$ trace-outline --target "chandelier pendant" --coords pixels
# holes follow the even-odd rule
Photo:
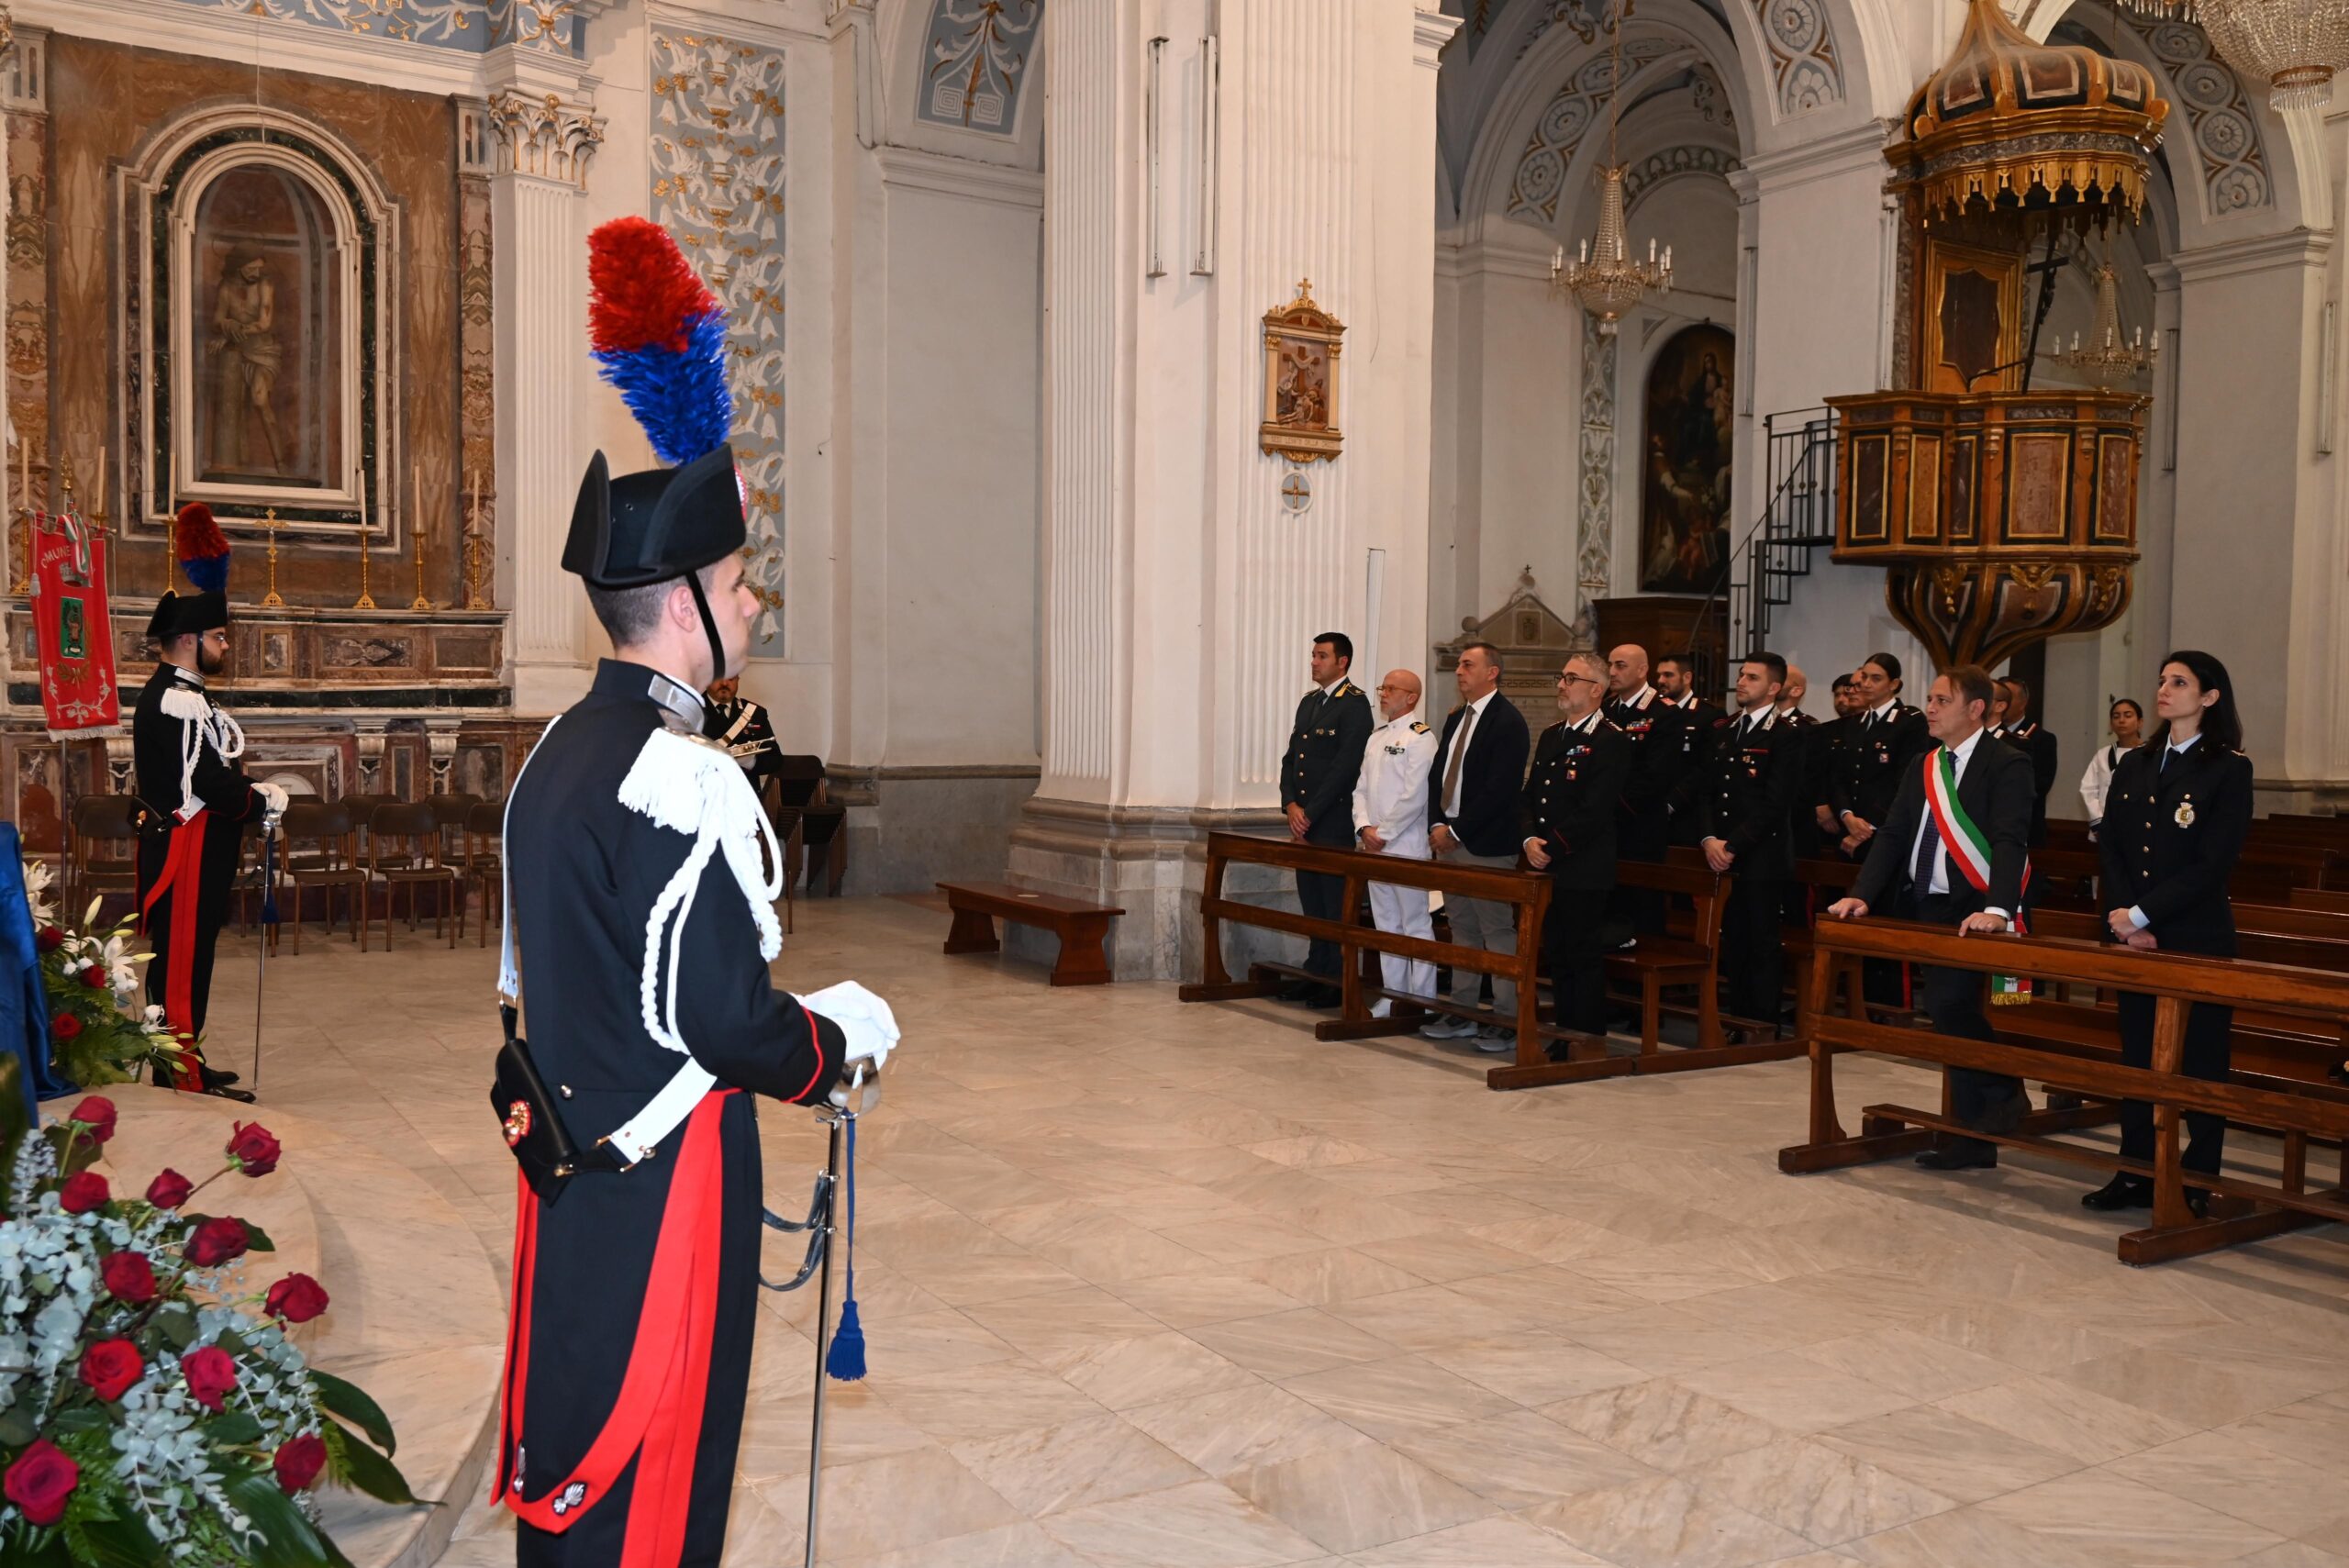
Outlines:
[[[2125,342],[2122,338],[2120,318],[2116,272],[2108,261],[2097,268],[2097,305],[2095,324],[2087,344],[2076,331],[2069,348],[2043,351],[2042,357],[2051,363],[2080,373],[2099,388],[2108,389],[2121,382],[2132,380],[2154,368],[2159,361],[2159,333],[2148,343],[2142,327]]]
[[[2349,67],[2349,0],[2114,0],[2121,8],[2146,18],[2198,23],[2207,32],[2216,51],[2238,71],[2269,83],[2271,106],[2279,112],[2323,108],[2333,100],[2333,77]]]
[[[1568,262],[1562,246],[1553,253],[1551,272],[1553,286],[1571,295],[1596,319],[1601,335],[1614,335],[1620,320],[1650,294],[1668,294],[1672,281],[1672,260],[1669,246],[1659,254],[1652,239],[1648,259],[1642,262],[1631,257],[1626,231],[1624,183],[1626,170],[1620,164],[1600,172],[1600,220],[1596,242],[1583,241],[1578,260]]]

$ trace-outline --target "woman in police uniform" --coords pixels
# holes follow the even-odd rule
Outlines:
[[[2110,780],[2099,838],[2102,901],[2112,938],[2134,948],[2230,957],[2237,951],[2227,884],[2246,839],[2253,808],[2253,767],[2241,750],[2242,729],[2227,671],[2209,653],[2181,650],[2164,662],[2155,699],[2157,725],[2144,744],[2121,757]],[[2182,1070],[2191,1077],[2222,1081],[2230,1069],[2232,1008],[2198,1003],[2190,1010],[2184,1042]],[[2122,991],[2119,998],[2123,1062],[2137,1067],[2151,1066],[2155,1004],[2151,995]],[[2215,1173],[2220,1167],[2225,1118],[2188,1111],[2183,1166],[2189,1173]],[[2122,1104],[2121,1154],[2149,1163],[2154,1154],[2153,1106],[2142,1101]],[[2082,1201],[2099,1211],[2147,1207],[2153,1195],[2145,1178],[2125,1172]],[[2208,1194],[2189,1187],[2188,1200],[2202,1213]]]

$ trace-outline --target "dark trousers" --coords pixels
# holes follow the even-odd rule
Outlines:
[[[1550,977],[1554,1003],[1554,1020],[1559,1027],[1603,1036],[1607,1028],[1604,1000],[1604,950],[1602,936],[1609,899],[1609,890],[1554,887],[1542,929],[1543,960]]]
[[[1920,968],[1921,1004],[1935,1033],[1986,1041],[1996,1038],[1983,1009],[1984,977],[1979,972],[1927,965]],[[2021,1078],[1968,1068],[1946,1068],[1954,1118],[1965,1126],[1981,1126],[2022,1093]],[[1916,899],[1916,917],[1921,922],[1956,926],[1966,912],[1947,896],[1928,895]],[[1961,1144],[1976,1145],[1979,1140],[1963,1140]]]
[[[1723,915],[1721,932],[1721,962],[1727,1010],[1736,1017],[1775,1024],[1780,1013],[1784,954],[1779,925],[1785,884],[1774,879],[1740,879],[1734,882]]]
[[[1341,917],[1344,879],[1337,875],[1299,871],[1296,875],[1301,912],[1309,917],[1336,920]],[[1332,814],[1326,821],[1309,824],[1305,842],[1320,846],[1344,848],[1352,844],[1350,795],[1342,810]],[[1341,950],[1336,942],[1324,939],[1311,939],[1304,968],[1310,973],[1338,983],[1341,975]]]
[[[1663,935],[1666,926],[1667,896],[1662,890],[1619,884],[1609,894],[1604,929],[1605,946],[1620,946],[1626,936]],[[1665,861],[1668,845],[1668,821],[1660,812],[1624,818],[1618,834],[1618,861],[1660,864]]]
[[[2182,1070],[2187,1076],[2208,1081],[2224,1081],[2231,1067],[2232,1007],[2197,1003],[2190,1007],[2183,1041]],[[2153,1062],[2155,998],[2143,994],[2121,992],[2118,998],[2122,1064],[2149,1069]],[[2188,1172],[2216,1174],[2221,1165],[2226,1119],[2219,1115],[2190,1111],[2184,1114],[2187,1140],[2180,1162]],[[2148,1102],[2126,1100],[2121,1103],[2121,1152],[2124,1157],[2151,1162],[2154,1155],[2154,1106]]]

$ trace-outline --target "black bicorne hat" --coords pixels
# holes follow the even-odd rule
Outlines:
[[[650,470],[612,478],[604,453],[596,451],[582,481],[562,562],[562,567],[598,588],[623,589],[674,579],[700,570],[743,547],[748,533],[731,446],[722,445],[677,468]]]
[[[147,636],[155,640],[225,628],[228,623],[228,606],[224,592],[204,592],[184,595],[167,589],[159,600],[147,628]]]

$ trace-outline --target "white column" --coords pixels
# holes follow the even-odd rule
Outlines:
[[[553,83],[537,54],[507,50],[502,86],[490,96],[490,116],[500,142],[499,168],[492,182],[493,261],[499,395],[496,406],[497,467],[506,501],[498,543],[499,601],[513,606],[510,657],[516,712],[532,716],[557,713],[584,693],[589,677],[584,600],[578,582],[561,569],[561,556],[585,457],[573,438],[586,375],[584,186],[587,162],[602,139],[602,121],[591,112],[592,80],[571,73]]]
[[[1341,629],[1396,660],[1427,643],[1426,552],[1433,311],[1434,56],[1456,23],[1392,0],[1166,0],[1151,30],[1133,6],[1064,6],[1046,9],[1044,748],[1042,787],[1013,847],[1013,871],[1027,880],[1110,895],[1130,911],[1118,936],[1119,973],[1172,976],[1186,968],[1188,862],[1205,826],[1274,819],[1280,758],[1315,633]],[[1335,411],[1343,454],[1303,469],[1314,498],[1302,516],[1283,510],[1280,488],[1292,465],[1258,450],[1264,377],[1262,317],[1289,302],[1305,279],[1317,303],[1346,323]],[[1154,181],[1148,132],[1150,33],[1163,36]],[[1386,551],[1375,626],[1365,622],[1371,550]],[[1149,276],[1153,215],[1164,270]]]

